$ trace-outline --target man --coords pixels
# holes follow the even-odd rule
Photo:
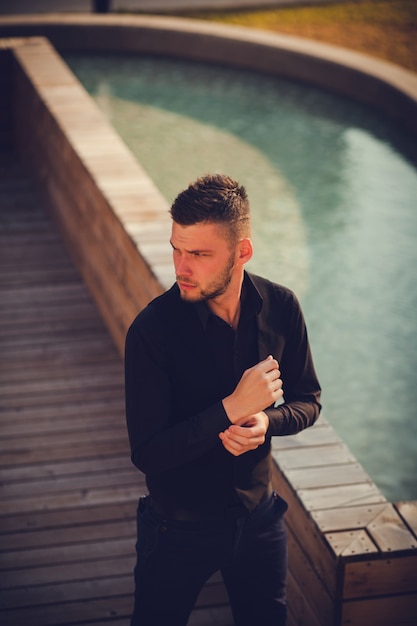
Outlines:
[[[302,314],[295,296],[288,289],[247,273],[245,267],[253,252],[250,231],[249,203],[245,189],[226,175],[210,175],[198,180],[177,196],[171,208],[172,224],[171,243],[177,283],[167,292],[153,301],[136,318],[127,334],[125,363],[127,422],[133,462],[145,475],[150,496],[141,498],[138,509],[138,527],[135,605],[131,626],[185,626],[201,587],[214,572],[221,571],[229,596],[236,626],[280,626],[286,623],[285,579],[286,575],[286,541],[283,516],[288,505],[271,489],[271,436],[293,434],[314,423],[320,412],[320,389],[314,369]]]

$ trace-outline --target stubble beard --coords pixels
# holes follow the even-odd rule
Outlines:
[[[185,301],[190,303],[205,302],[218,298],[225,293],[232,280],[234,264],[234,254],[230,256],[230,257],[227,265],[220,276],[216,277],[213,281],[209,283],[205,289],[200,289],[200,293],[194,294],[180,291],[181,298]]]

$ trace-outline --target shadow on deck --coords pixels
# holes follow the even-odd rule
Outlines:
[[[119,354],[85,286],[65,250],[62,241],[31,182],[12,155],[2,155],[0,162],[0,377],[0,449],[0,569],[1,573],[0,620],[2,626],[44,626],[69,624],[127,626],[132,603],[136,505],[139,494],[145,491],[144,477],[131,466],[124,414],[123,365]],[[211,602],[221,586],[215,581],[207,586],[190,621],[192,625],[231,623],[228,607],[204,607],[206,597]]]

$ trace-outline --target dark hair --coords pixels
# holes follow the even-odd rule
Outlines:
[[[225,226],[225,234],[232,244],[236,243],[239,239],[250,235],[250,209],[246,189],[227,175],[219,174],[209,174],[196,180],[177,196],[172,205],[170,211],[172,219],[177,223],[183,226],[192,225],[199,223],[217,223]]]

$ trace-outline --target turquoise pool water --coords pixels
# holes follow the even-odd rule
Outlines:
[[[224,171],[239,179],[247,188],[251,199],[254,228],[255,258],[250,268],[294,289],[302,302],[323,394],[324,414],[383,492],[392,501],[417,499],[417,282],[417,146],[414,138],[371,110],[319,90],[254,73],[166,59],[141,57],[67,56],[68,63],[170,202],[193,178],[210,171]]]

